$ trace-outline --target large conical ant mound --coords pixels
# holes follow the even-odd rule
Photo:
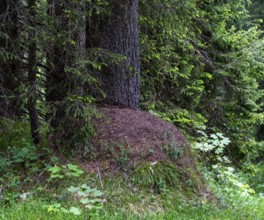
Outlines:
[[[112,174],[124,170],[126,171],[137,168],[141,163],[155,164],[159,162],[169,162],[177,167],[181,172],[185,173],[184,181],[188,182],[199,182],[199,191],[205,193],[206,188],[198,171],[189,146],[184,137],[175,126],[158,117],[146,112],[123,108],[115,108],[102,108],[98,109],[102,116],[94,121],[97,133],[94,139],[94,149],[91,155],[94,155],[94,160],[92,160],[83,164],[87,170],[97,172],[99,167],[101,173],[108,173]]]

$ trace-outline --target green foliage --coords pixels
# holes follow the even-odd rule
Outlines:
[[[224,156],[224,151],[226,147],[231,143],[230,139],[226,137],[221,133],[215,133],[208,135],[204,132],[202,131],[198,131],[201,135],[201,137],[197,139],[197,143],[194,144],[193,149],[199,150],[200,151],[200,155],[202,158],[203,162],[207,163],[211,160],[215,160],[222,161],[228,158]]]
[[[25,163],[26,168],[31,163],[29,162],[36,161],[39,157],[37,153],[37,147],[32,145],[28,143],[23,147],[21,148],[16,148],[12,149],[10,153],[13,155],[12,158],[12,162],[15,163]]]
[[[229,2],[208,0],[204,1],[196,0],[139,1],[139,12],[141,51],[141,108],[155,114],[179,127],[188,135],[195,135],[195,130],[201,126],[205,126],[216,129],[223,133],[228,132],[232,143],[230,151],[237,161],[245,159],[247,146],[253,141],[255,128],[263,123],[262,103],[263,93],[260,85],[263,78],[264,67],[263,62],[263,38],[261,18],[262,2],[257,0],[251,2],[241,0]],[[62,149],[69,148],[88,156],[91,149],[91,140],[95,132],[91,119],[98,116],[93,106],[95,102],[103,100],[105,96],[99,74],[109,63],[117,65],[124,59],[124,55],[87,45],[83,49],[84,43],[90,44],[88,35],[85,43],[79,35],[85,34],[85,27],[94,17],[99,18],[111,13],[112,1],[98,0],[85,2],[80,1],[66,2],[60,6],[63,12],[55,16],[47,1],[39,1],[35,7],[36,16],[27,20],[22,30],[20,40],[23,48],[28,46],[28,35],[33,27],[37,34],[33,39],[37,44],[37,88],[39,92],[37,96],[37,107],[42,119],[45,114],[51,121],[60,115],[57,122],[58,126],[49,132],[53,137],[51,141],[54,146],[60,145]],[[66,87],[64,96],[51,103],[46,103],[46,82],[49,72],[54,66],[53,54],[55,45],[62,54],[60,60],[63,67],[63,82],[54,85],[52,91],[63,85]],[[31,91],[27,83],[22,83],[20,90],[24,90],[21,96],[25,104]],[[10,54],[3,48],[0,53],[3,60],[12,59],[15,53]],[[15,129],[13,137],[4,136],[6,142],[15,141],[19,130]],[[100,34],[100,27],[92,27],[92,34]],[[1,39],[7,38],[5,31],[1,27],[0,34]],[[23,6],[23,13],[28,15],[28,8]],[[27,119],[27,112],[24,108],[23,118]],[[27,70],[23,69],[24,79]],[[23,51],[27,60],[27,52]],[[23,59],[23,67],[27,64]],[[13,145],[11,142],[3,145]]]
[[[263,45],[262,32],[259,28],[259,21],[251,22],[247,8],[248,4],[241,0],[230,2],[209,0],[205,1],[179,1],[169,0],[165,1],[144,2],[140,3],[141,43],[142,64],[141,75],[142,107],[179,127],[188,134],[195,135],[194,131],[202,126],[216,128],[223,133],[228,132],[232,141],[232,147],[230,151],[236,160],[244,159],[245,155],[244,150],[254,136],[254,131],[257,125],[262,123],[263,115],[261,110],[263,93],[260,82],[263,78]]]
[[[72,199],[77,200],[79,201],[78,207],[76,207],[72,206],[68,208],[64,207],[59,203],[55,203],[51,205],[45,205],[44,208],[46,208],[48,212],[53,212],[70,213],[76,216],[82,215],[82,211],[84,214],[84,218],[87,218],[87,216],[91,217],[96,215],[98,210],[103,208],[102,207],[102,197],[103,193],[97,189],[91,188],[85,184],[83,184],[79,187],[76,187],[72,186],[66,190],[72,194]]]
[[[241,178],[239,174],[234,167],[218,163],[218,164],[212,166],[212,170],[211,174],[215,175],[214,177],[216,180],[220,185],[216,191],[218,190],[222,190],[221,195],[225,196],[229,195],[230,197],[241,194],[239,195],[242,197],[246,197],[250,195],[251,194],[255,194],[255,192],[248,183],[247,183]]]
[[[179,182],[180,175],[180,171],[175,167],[177,166],[169,162],[163,161],[159,161],[157,162],[151,163],[147,163],[145,162],[140,164],[134,171],[132,175],[132,179],[133,183],[149,188],[152,188],[159,191],[163,191],[167,189],[167,187],[179,187],[180,181]]]
[[[31,143],[30,129],[29,124],[27,120],[17,120],[7,119],[0,117],[0,151],[3,151],[9,147],[23,147],[25,143]]]
[[[37,164],[37,160],[39,159],[39,155],[36,147],[30,143],[24,143],[24,146],[19,148],[15,147],[11,148],[10,146],[6,151],[7,152],[2,152],[0,155],[0,169],[2,172],[6,172],[12,170],[12,168],[18,167],[22,165],[25,169],[32,168],[35,166],[39,166]]]
[[[90,210],[91,209],[97,208],[101,208],[100,204],[97,207],[96,204],[99,203],[101,203],[103,201],[100,199],[103,195],[103,193],[97,189],[91,188],[85,184],[83,184],[79,187],[75,187],[71,186],[72,187],[68,188],[68,191],[74,195],[75,195],[80,199],[80,203],[86,208]]]
[[[154,105],[154,104],[148,107],[148,111],[152,114],[161,118],[173,124],[177,125],[177,127],[182,129],[186,129],[189,127],[194,128],[198,128],[205,124],[207,121],[205,117],[199,113],[197,113],[183,109],[175,107],[174,109],[165,108],[163,104],[163,106],[159,106],[158,104]],[[162,112],[165,111],[167,112]]]
[[[199,150],[203,154],[202,158],[202,162],[204,167],[205,172],[204,173],[206,178],[220,198],[224,196],[226,200],[227,199],[232,200],[232,197],[236,196],[247,197],[256,193],[245,180],[243,177],[244,175],[235,168],[231,163],[228,157],[224,156],[224,151],[226,147],[230,144],[230,140],[221,133],[218,133],[207,135],[203,132],[201,132],[203,136],[202,136],[194,146],[194,149]]]
[[[84,171],[80,169],[77,165],[71,164],[67,164],[67,166],[68,170],[72,173],[70,174],[75,177],[79,177],[80,175],[84,173]]]
[[[162,148],[161,150],[168,155],[171,160],[176,161],[180,159],[183,156],[184,152],[184,147],[179,145],[173,134],[170,132],[165,130],[162,134],[163,142]]]
[[[133,188],[132,190],[124,179],[116,178],[105,180],[105,186],[107,201],[107,205],[99,209],[98,215],[89,215],[90,211],[86,209],[84,210],[78,201],[74,196],[67,200],[55,201],[47,201],[45,196],[41,198],[35,197],[27,201],[15,203],[10,206],[0,209],[0,218],[13,220],[18,219],[33,220],[37,218],[44,219],[117,219],[158,219],[156,220],[165,219],[215,219],[224,220],[228,219],[232,220],[249,219],[262,219],[264,216],[263,210],[264,200],[255,196],[242,197],[236,194],[223,204],[216,203],[212,204],[208,203],[204,200],[198,197],[188,200],[182,195],[180,191],[171,189],[161,194],[152,193],[150,196],[149,190],[145,191]],[[83,211],[80,215],[76,215],[79,211]],[[68,213],[71,211],[76,214]],[[51,207],[49,212],[48,207]]]
[[[208,204],[205,198],[198,202],[182,200],[180,193],[182,186],[195,188],[198,184],[193,169],[183,172],[170,162],[162,161],[152,163],[142,162],[133,172],[131,178],[135,186],[123,180],[116,184],[106,184],[105,194],[87,184],[68,187],[71,181],[81,182],[84,171],[77,165],[70,163],[60,164],[58,158],[51,157],[51,152],[45,148],[34,146],[31,141],[26,105],[23,106],[22,120],[0,118],[0,207],[0,219],[84,219],[91,218],[136,219],[140,218],[153,219],[263,219],[263,196],[264,188],[263,143],[254,140],[256,127],[264,124],[263,103],[264,44],[263,37],[263,3],[259,0],[246,1],[184,0],[145,0],[139,1],[141,52],[141,108],[181,128],[186,134],[197,139],[193,148],[198,151],[203,173],[210,187],[218,198],[221,204]],[[47,15],[48,1],[38,1],[36,8],[36,19],[19,20],[24,23],[20,39],[23,57],[23,82],[19,90],[24,104],[32,92],[25,81],[26,77],[28,35],[34,22],[36,35],[33,40],[37,43],[37,105],[41,118],[41,130],[45,129],[44,137],[51,131],[53,139],[44,146],[54,145],[64,152],[70,149],[77,155],[88,156],[92,146],[91,140],[95,132],[92,122],[98,115],[93,105],[105,97],[98,75],[109,63],[118,65],[126,56],[96,48],[82,49],[76,34],[84,31],[85,24],[94,16],[110,14],[112,1],[98,0],[85,2],[79,1],[64,2],[63,14],[57,16]],[[51,56],[55,44],[62,53],[63,69],[67,87],[65,97],[47,106],[45,95],[47,76],[54,63]],[[171,159],[176,161],[183,155],[183,149],[174,140],[160,147]],[[128,149],[119,145],[117,154],[110,155],[124,168],[128,162]],[[5,63],[18,58],[15,50],[0,49],[0,60]],[[50,121],[60,115],[60,109],[63,114],[54,130],[47,129],[48,125],[43,122],[45,117],[50,114]],[[9,43],[9,37],[0,23],[0,39]],[[23,0],[20,14],[27,17],[28,11]],[[107,197],[108,206],[102,207],[102,196]],[[206,127],[209,134],[199,131],[201,127]],[[190,173],[184,184],[180,181]],[[146,153],[153,154],[151,146]],[[92,27],[96,33],[100,27]],[[1,94],[0,99],[5,98],[5,94]],[[235,161],[239,166],[235,166],[231,161]]]
[[[65,176],[61,174],[60,175],[61,168],[58,166],[56,165],[48,169],[49,173],[50,171],[50,179],[58,178],[61,179]]]
[[[66,152],[73,151],[78,151],[81,155],[79,156],[87,156],[91,150],[92,143],[91,140],[95,133],[94,127],[92,123],[93,118],[99,117],[99,113],[91,105],[94,99],[89,96],[83,96],[70,96],[65,100],[59,103],[59,105],[64,107],[65,112],[65,116],[61,119],[56,130],[52,131],[53,140],[53,144],[61,146],[63,145],[63,149],[60,150]],[[49,119],[52,120],[56,118],[56,109],[54,113],[53,109],[51,114],[55,114]]]
[[[122,145],[119,144],[117,147],[118,147],[119,155],[115,155],[115,153],[113,153],[116,150],[112,149],[111,148],[112,152],[112,154],[113,156],[118,162],[121,167],[121,168],[125,169],[125,167],[128,161],[128,157],[127,159],[129,149],[127,149]],[[127,147],[130,148],[130,146]]]
[[[55,165],[47,169],[47,170],[50,174],[49,181],[54,181],[56,179],[63,179],[63,178],[68,176],[69,177],[78,177],[85,173],[84,172],[84,171],[76,165],[72,164],[61,165],[61,166],[55,164]]]
[[[251,174],[249,178],[249,183],[252,188],[256,190],[255,191],[261,194],[262,195],[264,195],[264,185],[263,181],[264,177],[264,166],[263,162],[253,166],[254,168],[254,170]]]

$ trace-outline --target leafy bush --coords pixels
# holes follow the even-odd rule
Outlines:
[[[248,196],[256,193],[249,185],[245,180],[239,171],[232,165],[230,160],[224,155],[224,151],[230,142],[229,138],[225,137],[222,133],[217,133],[208,135],[200,130],[202,137],[198,139],[199,142],[194,144],[193,148],[199,151],[202,156],[203,162],[203,168],[205,172],[203,172],[208,181],[213,187],[215,191],[220,197],[223,196],[227,197],[232,200],[232,196]]]

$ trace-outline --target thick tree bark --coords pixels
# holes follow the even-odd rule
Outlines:
[[[32,139],[35,144],[39,144],[41,140],[41,137],[39,127],[39,121],[37,107],[36,109],[37,94],[36,83],[37,85],[36,74],[36,64],[37,66],[36,57],[36,53],[37,49],[35,40],[36,34],[35,28],[34,21],[36,14],[35,8],[36,6],[36,0],[28,0],[29,13],[30,17],[29,19],[29,23],[32,29],[29,32],[29,37],[28,58],[28,82],[30,87],[30,91],[28,99],[28,109],[30,121]]]
[[[7,117],[16,117],[21,116],[22,112],[22,103],[20,95],[19,87],[21,86],[23,77],[21,69],[20,50],[20,20],[21,4],[20,0],[6,0],[0,2],[0,32],[3,32],[0,36],[0,48],[2,51],[2,57],[0,60],[0,116]],[[3,53],[5,54],[3,57]]]
[[[90,19],[89,26],[89,33],[88,38],[90,42],[90,47],[98,47],[115,54],[123,56],[121,60],[117,62],[112,60],[110,54],[108,54],[109,59],[106,61],[108,66],[99,76],[102,80],[106,96],[104,102],[108,104],[126,107],[134,109],[139,109],[140,91],[140,54],[139,41],[138,18],[138,0],[113,0],[109,5],[111,6],[111,10],[110,14],[98,16],[94,16]],[[99,34],[94,35],[92,28],[97,27]]]

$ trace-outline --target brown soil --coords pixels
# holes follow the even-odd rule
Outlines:
[[[123,169],[128,169],[136,165],[142,161],[153,162],[168,160],[172,161],[181,169],[192,173],[198,178],[201,183],[203,182],[196,167],[190,148],[184,137],[175,126],[161,119],[146,112],[120,108],[101,108],[97,110],[102,113],[102,117],[95,120],[95,123],[97,134],[94,140],[94,160],[86,161],[82,164],[85,170],[89,172],[112,173],[112,174],[120,171]],[[207,191],[205,187],[201,185],[201,191]]]

